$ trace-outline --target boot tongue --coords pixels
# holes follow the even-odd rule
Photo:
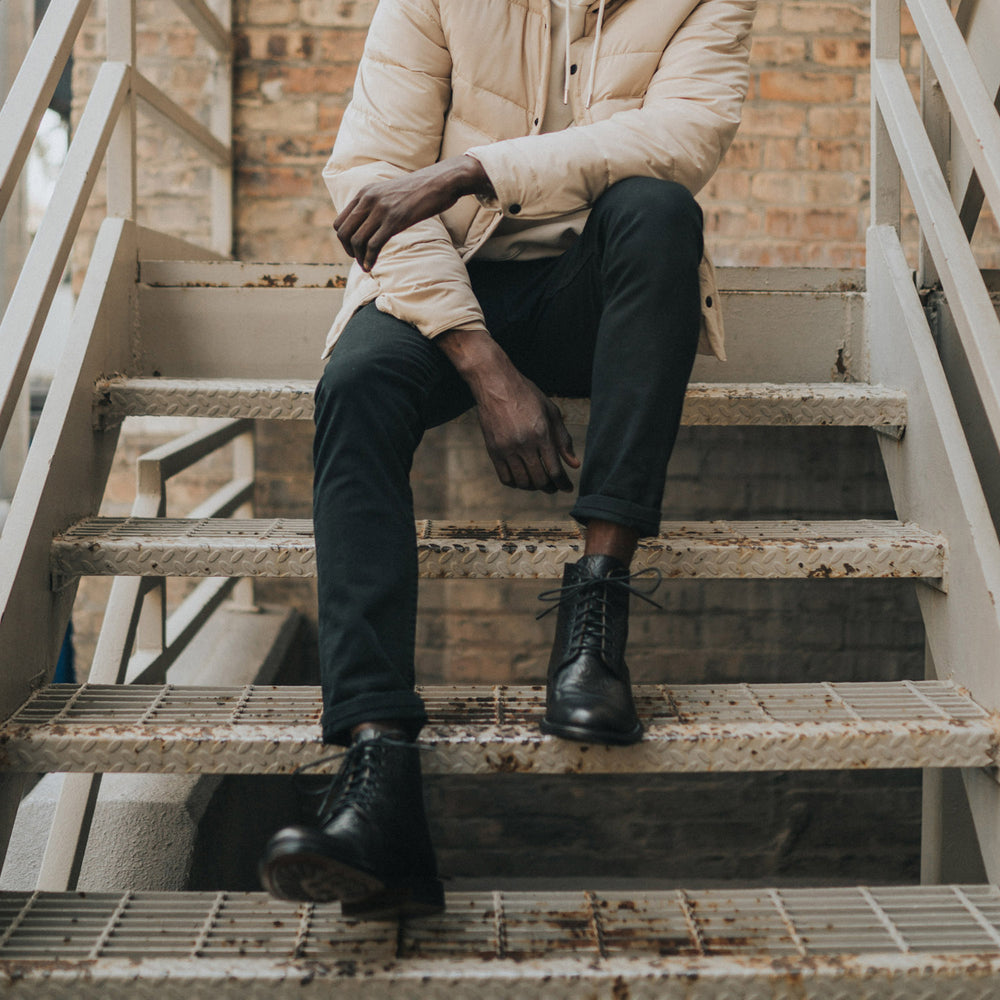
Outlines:
[[[628,574],[628,567],[619,560],[609,555],[584,555],[575,564],[580,574],[599,579],[615,575]]]
[[[394,739],[402,740],[406,740],[406,734],[401,730],[393,728],[383,728],[376,726],[366,726],[353,735],[352,741],[352,745],[379,739],[382,737],[390,737]]]

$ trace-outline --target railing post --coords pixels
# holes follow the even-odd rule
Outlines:
[[[137,195],[136,114],[134,83],[130,78],[128,97],[114,131],[107,153],[107,211],[109,216],[135,220]],[[107,57],[109,61],[124,63],[134,70],[136,63],[136,0],[107,0]]]
[[[900,231],[901,180],[899,164],[873,88],[871,109],[872,127],[871,137],[872,225],[889,225]],[[871,52],[873,60],[888,59],[898,63],[900,56],[901,35],[900,22],[900,0],[872,0],[871,27]]]
[[[254,481],[255,477],[255,441],[253,430],[233,440],[233,479],[238,480]],[[253,577],[245,577],[237,584],[233,592],[233,603],[236,608],[245,611],[257,611],[255,591],[255,582]],[[252,502],[244,505],[235,512],[237,518],[252,518],[254,514],[254,506]]]
[[[929,59],[925,52],[922,57],[920,94],[922,119],[936,157],[944,176],[948,177],[951,152],[951,116],[945,96]],[[921,231],[917,277],[918,287],[927,288],[939,284],[939,275],[925,238]]]
[[[211,244],[213,250],[226,257],[231,256],[233,239],[233,186],[232,163],[231,158],[229,164],[223,167],[213,165],[211,169],[211,203],[212,221]],[[232,128],[232,105],[233,55],[231,47],[227,54],[216,53],[214,57],[210,127],[212,133],[219,141],[231,148]],[[216,0],[214,6],[216,15],[230,34],[232,25],[232,0]]]

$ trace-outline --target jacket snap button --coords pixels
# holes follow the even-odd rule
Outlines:
[[[570,69],[570,74],[572,75],[576,73],[577,71],[577,64],[573,64]]]
[[[713,304],[712,296],[707,296],[705,302],[706,308],[711,308]]]
[[[521,205],[517,204],[510,205],[508,210],[510,214],[514,215],[518,214],[521,210]]]
[[[536,117],[533,122],[534,125],[537,126],[539,125],[539,118]]]

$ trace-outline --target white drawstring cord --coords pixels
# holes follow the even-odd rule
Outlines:
[[[564,33],[565,39],[565,57],[564,88],[563,101],[564,105],[568,105],[569,101],[569,83],[571,60],[570,19],[571,21],[570,0],[565,0],[565,13],[564,17],[565,23],[565,29]]]
[[[599,8],[590,72],[585,105],[588,110],[591,106],[595,81],[598,56],[605,10],[606,0],[601,0]]]

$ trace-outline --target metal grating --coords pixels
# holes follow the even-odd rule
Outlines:
[[[428,749],[422,764],[427,773],[531,772],[536,773],[686,772],[874,768],[977,767],[993,765],[998,745],[997,720],[950,682],[696,686],[639,685],[635,688],[637,707],[647,729],[644,741],[632,747],[591,746],[542,736],[537,725],[545,709],[543,688],[438,687],[421,689],[431,719],[420,740]],[[335,771],[340,763],[335,751],[320,742],[321,693],[319,687],[209,687],[52,685],[40,690],[0,728],[0,768],[17,771],[127,771],[177,773],[288,773],[308,763],[317,773]]]
[[[883,387],[852,383],[807,383],[785,384],[761,383],[695,383],[689,386],[681,422],[690,425],[739,426],[861,426],[900,429],[906,426],[906,394]],[[101,420],[109,424],[128,416],[145,415],[304,420],[313,418],[314,380],[199,379],[145,377],[100,380],[95,387],[95,410]],[[589,418],[589,400],[559,398],[557,402],[569,423],[585,423]]]
[[[714,522],[663,522],[659,537],[642,541],[632,566],[636,571],[652,567],[672,578],[911,578],[940,579],[945,575],[946,543],[943,536],[895,521],[800,522],[796,521]],[[57,580],[85,575],[305,577],[315,575],[315,551],[311,520],[90,518],[73,526],[53,541],[51,568]],[[564,564],[579,557],[584,544],[579,528],[562,523],[518,525],[504,523],[455,525],[421,520],[416,525],[420,573],[426,578],[560,578]]]
[[[1000,889],[986,885],[966,886],[668,891],[635,894],[619,892],[450,893],[445,914],[395,925],[344,919],[335,905],[289,904],[258,893],[0,893],[0,962],[40,959],[187,959],[246,956],[277,959],[349,957],[360,964],[423,958],[458,960],[551,958],[561,952],[591,960],[649,951],[660,956],[752,955],[761,952],[792,957],[853,954],[941,954],[954,952],[1000,955]]]
[[[653,892],[635,896],[611,892],[452,894],[444,915],[398,924],[348,921],[335,906],[287,905],[260,894],[157,893],[95,894],[0,894],[0,975],[16,982],[17,996],[214,996],[220,989],[246,996],[452,996],[463,983],[478,996],[592,996],[743,997],[817,998],[992,997],[1000,984],[1000,893],[994,886]]]

